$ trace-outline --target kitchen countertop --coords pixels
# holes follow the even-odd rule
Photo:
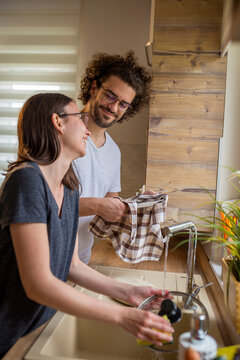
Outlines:
[[[220,288],[217,281],[212,272],[205,254],[200,244],[198,244],[195,273],[201,274],[204,284],[213,281],[215,285],[206,288],[207,293],[212,306],[221,335],[224,341],[225,345],[230,345],[239,343],[239,338],[236,337],[235,332],[232,325],[224,311],[224,308],[219,304],[223,298],[222,290]],[[104,266],[146,270],[163,271],[163,261],[146,261],[136,264],[131,264],[125,263],[116,255],[110,242],[110,241],[105,240],[103,241],[98,241],[93,248],[92,254],[89,265],[93,267],[98,266]],[[185,244],[176,249],[174,249],[179,241],[177,237],[171,239],[169,246],[169,251],[167,265],[167,272],[186,272],[187,254],[187,244]],[[24,354],[28,351],[32,344],[40,334],[46,325],[45,324],[30,334],[20,339],[9,351],[3,358],[2,360],[16,360],[23,359]],[[213,299],[218,299],[218,302],[217,302]],[[204,273],[201,269],[205,269]]]

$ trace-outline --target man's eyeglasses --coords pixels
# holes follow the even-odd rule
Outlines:
[[[111,104],[118,102],[119,102],[119,111],[120,109],[123,113],[131,108],[131,105],[127,102],[123,100],[119,100],[119,98],[110,90],[106,88],[102,85],[101,86],[104,91],[104,97],[107,102]]]
[[[67,113],[57,114],[58,116],[63,118],[69,116],[79,116],[79,117],[83,122],[86,125],[88,121],[88,113],[82,112],[78,112],[80,113]]]

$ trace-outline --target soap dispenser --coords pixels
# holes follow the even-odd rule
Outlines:
[[[186,349],[191,348],[199,353],[201,360],[211,360],[215,358],[217,354],[217,344],[214,338],[206,334],[204,327],[205,319],[206,319],[204,314],[200,314],[194,313],[191,319],[191,332],[186,332],[180,335],[179,339],[178,350],[178,360],[184,360]]]

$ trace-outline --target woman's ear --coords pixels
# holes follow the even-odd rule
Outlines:
[[[51,120],[56,130],[60,132],[62,135],[64,132],[64,127],[62,119],[60,118],[58,114],[54,113],[53,112]]]

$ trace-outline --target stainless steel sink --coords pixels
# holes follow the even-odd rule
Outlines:
[[[65,360],[130,360],[153,359],[153,352],[146,347],[136,344],[136,339],[117,326],[101,322],[83,319],[57,312],[55,316],[50,321],[42,333],[25,356],[25,359],[32,360],[50,360],[54,359]],[[147,282],[159,288],[163,288],[163,274],[155,271],[150,271],[123,269],[106,267],[97,267],[96,270],[114,278],[122,279],[124,281],[139,284]],[[219,347],[224,346],[206,291],[203,288],[197,298],[205,305],[209,315],[210,325],[208,333],[214,337],[218,343]],[[186,275],[179,273],[167,273],[166,280],[166,287],[170,290],[185,291]],[[113,302],[114,300],[102,295],[95,294],[80,287],[76,287],[82,292],[108,302]],[[195,275],[195,282],[200,286],[204,285],[200,275]],[[181,324],[181,332],[189,331],[189,323],[186,323],[186,328]]]

